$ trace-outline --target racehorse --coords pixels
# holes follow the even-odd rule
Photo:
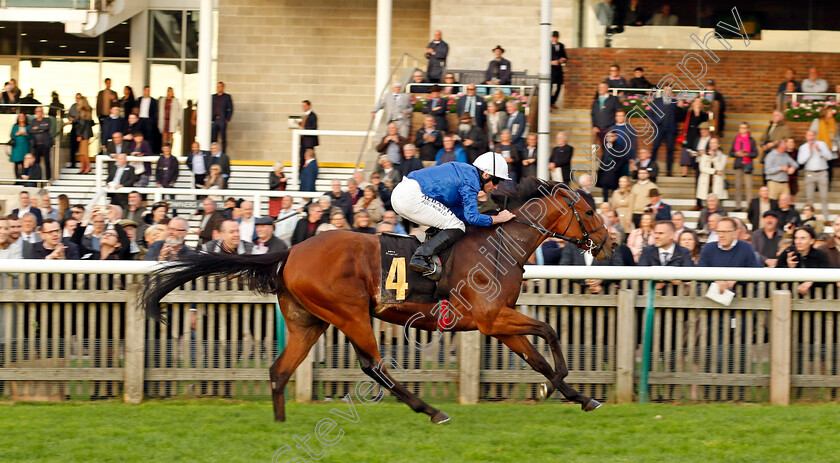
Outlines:
[[[379,237],[347,231],[331,231],[314,236],[284,252],[260,255],[192,253],[152,273],[141,295],[141,302],[149,315],[159,320],[163,318],[160,300],[172,290],[200,276],[215,274],[243,278],[254,292],[276,295],[289,331],[288,344],[270,368],[275,421],[285,421],[284,390],[291,376],[330,324],[342,331],[353,345],[363,372],[415,410],[428,414],[432,423],[442,423],[450,420],[447,414],[427,404],[392,377],[384,366],[370,321],[371,315],[387,322],[404,325],[415,315],[412,326],[430,331],[439,330],[441,309],[434,303],[413,303],[387,304],[381,302],[382,268]],[[556,331],[547,323],[531,318],[514,310],[521,289],[523,266],[535,249],[549,236],[563,239],[600,259],[612,258],[616,245],[599,216],[578,194],[562,184],[527,178],[513,189],[491,195],[496,204],[505,203],[506,208],[517,215],[514,220],[491,227],[469,227],[466,235],[453,245],[447,277],[451,287],[449,312],[461,315],[446,330],[457,331],[477,330],[498,339],[549,380],[541,386],[541,396],[548,397],[557,389],[569,400],[579,403],[584,411],[592,411],[602,404],[578,392],[564,381],[568,371]],[[555,364],[554,369],[528,339],[528,335],[539,335],[549,345]]]

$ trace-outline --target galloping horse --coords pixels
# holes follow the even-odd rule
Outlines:
[[[439,326],[437,305],[405,302],[398,304],[383,303],[381,296],[382,269],[379,237],[346,231],[332,231],[317,235],[283,252],[256,256],[225,254],[194,253],[153,272],[140,298],[148,314],[160,320],[162,316],[160,301],[170,291],[200,276],[217,274],[243,278],[254,292],[276,295],[290,334],[287,345],[270,368],[275,420],[285,422],[284,389],[292,374],[330,324],[343,332],[355,348],[362,371],[415,410],[428,414],[434,424],[450,420],[447,414],[427,404],[397,381],[384,368],[370,320],[371,315],[387,322],[404,325],[414,316],[412,326],[434,332]],[[563,184],[527,178],[514,189],[491,195],[497,204],[503,203],[517,216],[515,220],[491,227],[469,227],[467,234],[453,246],[450,258],[453,262],[447,274],[448,282],[464,282],[450,285],[450,311],[461,315],[447,330],[456,331],[478,330],[501,341],[548,379],[540,391],[547,398],[556,390],[588,411],[599,408],[600,402],[578,392],[564,381],[568,371],[556,331],[547,323],[530,318],[514,309],[521,288],[523,265],[536,248],[549,236],[563,239],[594,255],[596,259],[610,259],[616,246],[600,218],[585,201]],[[539,335],[550,347],[555,363],[554,369],[528,339],[528,335]]]

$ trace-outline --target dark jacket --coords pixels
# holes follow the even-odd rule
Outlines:
[[[101,121],[101,137],[102,145],[109,146],[113,145],[109,141],[111,140],[114,132],[119,132],[124,134],[127,127],[127,120],[121,117],[114,119],[109,116]]]
[[[671,220],[671,207],[667,204],[660,201],[659,206],[655,212],[655,218],[654,216],[655,221],[664,220]],[[653,206],[649,203],[647,206],[649,208]]]
[[[39,164],[33,164],[28,167],[21,167],[21,176],[28,176],[28,180],[39,180],[43,179],[41,169]],[[29,181],[23,180],[20,184],[25,187],[37,187],[40,183]]]
[[[319,170],[317,160],[313,160],[304,167],[300,175],[300,191],[316,191],[316,181],[318,177]]]
[[[222,212],[216,209],[211,215],[204,228],[200,230],[199,235],[199,245],[201,245],[208,241],[212,241],[212,231],[218,229],[220,224],[225,220],[225,218]]]
[[[315,235],[315,231],[320,223],[321,222],[315,223],[311,233],[309,231],[309,222],[308,218],[303,218],[298,221],[296,225],[295,229],[292,234],[290,241],[293,246]]]
[[[485,82],[493,80],[494,74],[498,79],[500,85],[511,85],[512,70],[510,61],[502,57],[498,62],[496,59],[491,60],[485,73]]]
[[[203,157],[205,169],[209,173],[210,161],[210,153],[207,151],[200,151],[196,154],[191,151],[186,155],[186,164],[191,172],[193,168],[193,159],[199,156]],[[224,166],[223,171],[224,173]],[[228,165],[229,168],[229,162]]]
[[[36,208],[30,206],[30,208],[29,212],[35,215],[37,224],[40,225],[42,222],[42,215],[40,209]],[[17,215],[19,219],[23,217],[20,213],[20,209],[17,208],[12,211],[12,215]]]
[[[47,255],[51,254],[53,250],[44,248],[43,241],[31,245],[29,251],[26,255],[22,256],[27,259],[45,259]],[[63,243],[67,247],[65,250],[65,260],[76,260],[80,259],[79,248],[75,243],[71,242]]]
[[[211,116],[212,119],[217,119],[217,112],[226,122],[231,120],[234,109],[231,96],[224,92],[220,97],[216,94],[211,95],[211,100],[213,104]],[[217,96],[219,97],[217,101]]]
[[[757,230],[761,227],[761,223],[760,198],[753,198],[750,202],[747,213],[748,220],[752,225],[752,230]],[[778,207],[778,201],[773,199],[769,199],[770,205],[770,210],[776,210]]]
[[[177,180],[179,173],[179,163],[177,158],[171,155],[168,159],[162,155],[158,160],[155,172],[156,182],[160,184],[164,187],[174,187],[174,185]]]
[[[742,169],[744,164],[743,163],[743,157],[736,157],[734,147],[734,139],[732,145],[733,147],[730,151],[729,156],[734,158],[733,169]],[[752,159],[756,158],[758,156],[758,152],[757,145],[754,138],[751,135],[750,140],[750,150],[747,156]],[[752,162],[753,163],[749,163],[753,165],[756,163]]]
[[[714,214],[718,214],[723,217],[727,217],[728,213],[724,207],[719,205],[716,211],[710,212],[706,206],[701,211],[699,216],[697,225],[697,229],[700,230],[704,229],[708,222],[709,215]]]
[[[332,191],[327,194],[332,199],[332,207],[338,207],[343,212],[348,223],[352,223],[353,219],[353,201],[351,196],[349,192],[342,191],[338,197],[334,196]],[[328,215],[329,213],[327,210],[324,215]]]
[[[281,252],[288,249],[288,246],[280,239],[274,236],[273,236],[265,243],[268,248],[268,253]],[[255,248],[258,244],[255,240],[254,244]]]
[[[304,130],[318,130],[318,120],[317,115],[314,111],[310,111],[309,115],[305,116],[304,125]],[[306,149],[313,148],[319,145],[319,140],[318,136],[306,135],[302,136],[300,141],[302,149]]]
[[[677,129],[677,109],[674,103],[675,99],[671,99],[671,103],[666,104],[662,97],[656,97],[651,104],[651,108],[648,112],[648,116],[664,133],[675,133]]]
[[[511,141],[520,151],[524,148],[527,122],[524,114],[518,111],[513,115],[508,114],[503,128],[511,130]]]
[[[599,129],[604,130],[615,125],[616,124],[615,115],[618,108],[618,99],[610,93],[605,100],[603,108],[601,107],[599,98],[596,96],[591,105],[591,119],[592,127],[598,127]]]
[[[53,145],[52,128],[52,122],[50,118],[45,117],[40,121],[34,118],[30,120],[29,133],[32,137],[32,145],[42,145],[50,147]]]
[[[655,161],[651,160],[650,161],[647,166],[643,167],[641,165],[641,161],[636,160],[639,167],[639,169],[643,169],[648,171],[650,175],[650,180],[655,183],[658,176],[659,169],[658,165]],[[635,180],[638,178],[638,170],[631,170],[631,178]]]
[[[446,61],[448,53],[448,44],[441,39],[436,45],[433,41],[428,44],[426,48],[430,48],[434,50],[434,54],[426,53],[425,56],[428,60],[427,75],[429,79],[440,80],[443,75],[443,70],[446,66]]]
[[[478,157],[486,152],[487,152],[487,144],[485,140],[485,133],[483,129],[473,124],[471,128],[468,132],[464,133],[459,132],[458,134],[461,138],[460,143],[464,150],[467,156],[468,162],[471,163]],[[469,146],[465,146],[463,143],[464,140],[471,140],[473,143]]]
[[[414,171],[422,169],[422,162],[418,157],[414,157],[409,159],[403,159],[402,163],[398,166],[403,177]]]
[[[431,142],[427,142],[423,139],[426,132],[426,128],[421,128],[416,132],[414,145],[418,147],[421,161],[435,161],[437,153],[443,146],[443,140],[442,142],[443,135],[437,127],[433,132],[435,139]]]
[[[145,261],[157,261],[164,244],[166,242],[162,240],[153,243],[149,246],[145,255],[143,259]],[[184,243],[179,249],[177,255],[182,256],[188,253],[195,252],[188,247]],[[176,260],[172,259],[171,253],[169,261]]]
[[[445,133],[448,129],[448,123],[446,115],[447,113],[447,100],[442,98],[434,99],[430,98],[427,102],[425,107],[422,109],[422,113],[434,116],[436,128],[437,129]]]
[[[483,96],[475,95],[475,107],[474,111],[475,115],[473,122],[477,127],[482,128],[485,126],[486,120],[486,114],[483,113],[487,110],[487,103]],[[458,99],[456,108],[459,120],[465,111],[466,111],[468,96],[464,95]]]
[[[122,173],[121,179],[117,179],[117,183],[124,187],[128,187],[133,186],[137,179],[136,175],[132,166],[126,165]],[[109,183],[114,180],[117,169],[116,163],[109,163],[109,171],[106,183]]]
[[[568,59],[566,53],[565,48],[563,43],[558,42],[556,48],[553,43],[550,45],[551,49],[551,61],[556,61],[562,58]],[[563,66],[560,64],[556,65],[551,65],[551,75],[552,83],[563,84]]]
[[[782,231],[787,223],[792,223],[797,227],[801,221],[800,215],[793,205],[790,205],[787,211],[783,211],[778,208],[774,209],[778,216],[778,228]]]
[[[798,261],[797,265],[794,267],[789,267],[787,260],[787,252],[783,253],[779,258],[779,266],[783,268],[832,268],[826,253],[818,249],[812,247],[807,255],[803,256],[792,247],[787,250],[793,252]]]
[[[79,248],[80,259],[85,260],[100,260],[101,255],[99,250],[95,250],[87,247],[83,244],[87,240],[83,240],[86,227],[79,224],[74,233],[70,239],[71,242],[76,244]],[[120,225],[117,224],[113,226],[117,234],[120,247],[113,252],[106,260],[131,260],[131,256],[130,241],[127,235]]]
[[[221,175],[226,178],[230,177],[231,170],[229,157],[225,153],[221,152],[219,156],[209,156],[209,164],[206,164],[209,173],[209,167],[212,165],[218,164],[222,170]],[[227,183],[227,180],[224,182]]]
[[[130,155],[132,146],[132,142],[128,140],[123,140],[121,144],[121,153],[126,153],[124,154]],[[106,154],[117,154],[116,144],[111,140],[107,142],[106,149]]]
[[[689,250],[679,245],[675,245],[674,250],[674,254],[670,256],[668,260],[664,265],[667,266],[690,267],[695,267]],[[659,248],[654,245],[644,246],[637,265],[641,266],[662,266],[659,254]]]

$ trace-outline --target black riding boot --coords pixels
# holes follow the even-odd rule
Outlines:
[[[442,271],[441,266],[431,260],[436,256],[451,245],[464,234],[464,231],[457,229],[448,229],[440,231],[419,247],[415,252],[410,261],[409,265],[410,269],[420,273],[431,280],[436,281],[440,279]]]

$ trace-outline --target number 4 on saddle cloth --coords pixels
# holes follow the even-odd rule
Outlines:
[[[380,235],[382,279],[380,303],[397,304],[406,302],[425,303],[435,303],[449,296],[448,283],[446,276],[451,268],[451,247],[442,252],[439,256],[443,270],[443,276],[439,282],[435,282],[412,270],[408,267],[408,263],[415,251],[422,243],[414,236],[401,235],[386,233]]]

